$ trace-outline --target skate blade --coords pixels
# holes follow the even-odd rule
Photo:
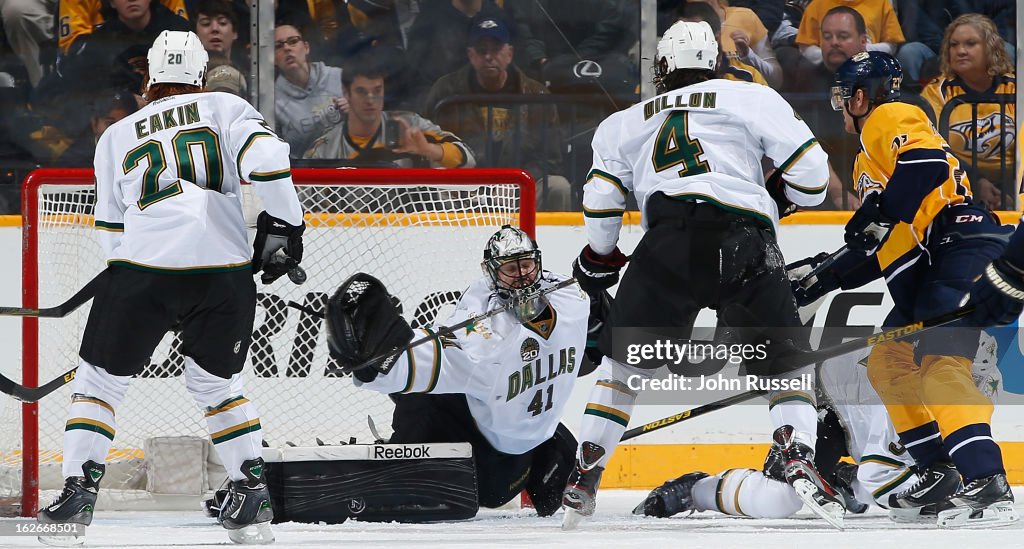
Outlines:
[[[844,530],[844,525],[843,518],[846,510],[838,503],[828,503],[823,506],[818,504],[814,499],[813,495],[818,492],[818,488],[808,479],[797,479],[792,485],[797,495],[805,504],[809,508],[817,515],[834,527],[840,530]]]
[[[908,524],[921,524],[934,523],[936,519],[935,513],[925,514],[920,513],[922,508],[918,507],[916,508],[906,508],[902,509],[892,508],[889,509],[889,518],[893,523]]]
[[[85,541],[85,535],[62,535],[60,536],[38,536],[37,539],[40,543],[51,546],[66,547],[75,547],[83,545]]]
[[[564,513],[561,527],[563,531],[571,531],[576,530],[579,526],[587,517],[574,509],[569,508],[565,508],[565,513]]]
[[[261,545],[274,543],[275,539],[269,522],[252,524],[239,529],[228,530],[228,536],[231,541],[237,544],[248,545]]]
[[[1019,521],[1020,517],[1011,501],[995,503],[980,511],[980,515],[974,516],[979,512],[968,507],[961,507],[943,511],[938,514],[937,524],[940,528],[955,529],[965,529],[999,527],[1009,525]]]

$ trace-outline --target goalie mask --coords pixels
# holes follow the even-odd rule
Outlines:
[[[489,278],[491,289],[497,292],[499,299],[516,302],[511,310],[520,321],[531,321],[547,306],[547,301],[541,296],[531,299],[525,299],[529,294],[536,292],[539,287],[542,269],[541,253],[536,244],[525,232],[506,224],[489,239],[485,248],[482,269]]]

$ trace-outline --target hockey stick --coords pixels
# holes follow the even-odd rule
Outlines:
[[[801,367],[844,355],[860,349],[884,342],[900,340],[936,327],[944,326],[963,318],[974,312],[974,306],[967,306],[930,319],[884,331],[876,334],[855,339],[824,349],[799,353],[785,358],[787,362],[785,371],[791,371]],[[630,429],[625,431],[620,441],[625,441],[653,431],[733,405],[750,400],[765,393],[761,391],[748,391],[710,403]]]
[[[52,318],[61,318],[66,316],[94,297],[96,285],[100,282],[101,278],[105,277],[108,271],[105,269],[92,278],[89,282],[64,303],[54,307],[38,309],[15,307],[0,307],[0,315],[9,316],[37,317]]]
[[[104,269],[94,277],[68,300],[61,304],[53,307],[45,308],[0,307],[0,316],[13,316],[51,318],[63,318],[71,313],[93,298],[97,284],[107,275],[108,271]],[[299,285],[305,282],[307,277],[305,272],[300,266],[295,265],[287,273],[292,282]],[[274,254],[273,259],[283,262],[289,259],[281,249]]]
[[[95,293],[95,288],[101,278],[107,275],[108,271],[104,270],[99,273],[74,295],[64,303],[53,308],[36,309],[9,307],[0,307],[0,315],[63,318],[91,299]],[[35,402],[46,396],[72,381],[78,368],[74,368],[40,387],[31,388],[17,383],[0,373],[0,391],[22,402]],[[305,271],[297,265],[288,271],[289,278],[296,284],[302,284],[306,279]]]
[[[0,373],[0,391],[20,401],[28,403],[35,402],[39,400],[75,379],[77,368],[73,368],[59,377],[52,380],[41,387],[31,388],[16,383]]]
[[[446,336],[453,337],[455,331],[468,327],[509,310],[516,306],[572,285],[576,284],[576,278],[568,278],[549,287],[509,300],[506,304],[481,314],[469,318],[453,325],[436,328],[427,335],[412,341],[403,347],[379,354],[353,367],[343,368],[328,368],[327,373],[349,373],[369,366],[373,364],[404,353],[413,348]],[[289,305],[299,309],[323,318],[323,314],[296,303],[289,302]]]

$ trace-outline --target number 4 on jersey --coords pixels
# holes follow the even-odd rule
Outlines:
[[[673,111],[667,117],[659,131],[655,142],[652,158],[654,169],[660,172],[676,166],[683,165],[678,173],[680,177],[689,176],[709,172],[710,168],[707,162],[699,159],[704,153],[702,146],[698,140],[688,136],[688,111]]]

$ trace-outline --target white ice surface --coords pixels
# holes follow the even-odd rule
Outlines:
[[[878,507],[864,514],[847,516],[845,532],[838,532],[804,509],[791,519],[761,520],[728,517],[709,512],[667,519],[655,519],[630,516],[631,509],[646,495],[646,491],[608,490],[599,493],[597,514],[574,532],[560,531],[561,513],[541,520],[530,510],[497,511],[483,510],[475,519],[454,523],[417,525],[347,522],[341,525],[281,524],[274,526],[277,541],[272,548],[381,547],[439,547],[466,546],[495,548],[510,546],[533,547],[565,546],[582,547],[642,547],[646,549],[681,547],[688,549],[737,547],[765,549],[820,548],[878,549],[886,546],[907,549],[969,548],[974,547],[1003,548],[1024,547],[1024,521],[999,529],[942,531],[927,525],[894,525]],[[87,532],[86,547],[117,547],[166,548],[216,546],[234,546],[214,521],[197,512],[99,512]],[[42,547],[34,538],[0,537],[0,547]],[[1024,492],[1019,486],[1015,491],[1019,501]],[[1016,506],[1024,515],[1024,502]]]

